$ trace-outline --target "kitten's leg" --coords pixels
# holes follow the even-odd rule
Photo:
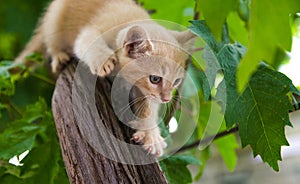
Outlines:
[[[143,144],[143,148],[149,153],[159,156],[163,155],[163,149],[167,147],[167,145],[163,138],[164,137],[161,137],[159,128],[157,122],[157,116],[158,108],[159,108],[158,104],[152,104],[141,102],[140,103],[136,103],[134,106],[135,109],[139,109],[139,115],[138,113],[139,119],[137,120],[132,121],[129,123],[131,127],[137,129],[137,132],[133,134],[132,138],[135,142]],[[141,105],[143,105],[143,107],[141,110]]]
[[[66,51],[70,46],[67,46],[66,42],[64,40],[64,31],[56,33],[50,34],[52,33],[47,33],[48,36],[46,36],[45,43],[47,47],[47,52],[51,57],[52,61],[51,62],[52,71],[57,74],[60,70],[61,71],[63,65],[64,65],[69,61],[70,57]]]
[[[111,73],[115,67],[117,60],[113,50],[110,48],[108,46],[102,37],[101,38],[101,34],[96,28],[90,27],[88,27],[83,30],[82,30],[80,34],[76,39],[74,49],[74,51],[77,57],[88,65],[92,73],[101,76],[105,76]]]
[[[74,33],[71,27],[70,28],[65,25],[67,25],[66,20],[62,17],[65,17],[66,11],[66,6],[62,5],[59,1],[53,1],[50,5],[40,23],[41,28],[40,29],[44,39],[43,41],[46,47],[46,51],[50,56],[52,60],[52,71],[55,73],[59,72],[62,68],[62,66],[68,62],[70,58],[69,54],[71,54],[72,50],[72,42],[75,38],[71,39],[71,35]]]
[[[163,149],[167,147],[167,143],[165,141],[163,137],[161,137],[159,128],[157,127],[154,128],[149,130],[137,130],[137,132],[133,134],[133,136],[132,138],[135,142],[144,144],[143,145],[143,148],[149,153],[159,156],[162,156],[163,152]],[[146,122],[138,122],[141,123],[141,124]]]
[[[53,72],[56,73],[60,72],[63,68],[63,67],[70,59],[70,57],[66,52],[62,51],[58,51],[50,53],[52,59],[51,63],[51,67]]]

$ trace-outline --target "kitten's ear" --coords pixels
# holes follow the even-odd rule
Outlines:
[[[194,34],[189,30],[181,32],[175,31],[171,31],[171,32],[174,36],[178,42],[182,46],[185,51],[190,52],[192,51],[192,48],[196,40],[197,36],[197,35]]]
[[[134,59],[142,56],[149,55],[149,53],[152,49],[152,45],[151,42],[148,37],[146,32],[142,27],[138,26],[133,26],[127,31],[124,42],[124,45],[123,45],[129,57]]]

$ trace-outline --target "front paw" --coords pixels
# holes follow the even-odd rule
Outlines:
[[[103,77],[109,75],[114,69],[117,63],[117,59],[115,55],[113,55],[109,57],[104,63],[104,64],[96,66],[94,67],[96,68],[91,68],[92,73],[97,75],[101,77]]]
[[[144,144],[143,145],[143,147],[150,155],[150,153],[157,156],[162,156],[163,154],[163,149],[167,147],[167,144],[157,131],[145,131],[139,130],[135,133],[134,133],[132,138],[135,142]]]
[[[60,72],[63,68],[66,63],[70,60],[70,57],[67,53],[63,52],[58,52],[54,54],[51,54],[52,60],[51,64],[52,72],[56,74]]]

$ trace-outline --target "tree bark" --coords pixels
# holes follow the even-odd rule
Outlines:
[[[107,79],[98,79],[89,72],[84,66],[80,66],[73,62],[61,73],[57,81],[52,101],[52,108],[63,157],[70,183],[91,184],[96,184],[103,183],[107,184],[124,183],[132,184],[137,183],[148,183],[146,184],[156,183],[160,184],[167,183],[166,179],[155,158],[144,151],[140,145],[136,145],[131,141],[131,137],[134,131],[119,121],[114,112],[111,102],[111,82]],[[92,84],[95,81],[91,91],[85,90],[86,83]]]

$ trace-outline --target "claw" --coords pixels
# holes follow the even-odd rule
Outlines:
[[[137,143],[144,144],[143,148],[144,148],[147,154],[148,155],[152,154],[158,157],[162,155],[163,151],[164,148],[168,146],[167,145],[163,138],[156,132],[147,132],[138,130],[132,137],[131,140],[133,140]]]
[[[113,56],[109,58],[100,68],[98,75],[102,77],[110,74],[114,69],[116,64],[116,60],[114,56]]]
[[[159,150],[158,152],[157,150],[156,155],[157,156],[161,155]]]
[[[139,137],[135,135],[136,136],[134,136],[129,140],[132,141],[132,140],[136,142],[139,140]]]
[[[151,145],[147,150],[147,153],[148,155],[151,154],[152,149]]]
[[[135,142],[138,142],[139,141],[139,137],[138,136],[134,136],[133,138]]]
[[[167,148],[167,143],[165,142],[162,143],[162,147],[163,149]]]

